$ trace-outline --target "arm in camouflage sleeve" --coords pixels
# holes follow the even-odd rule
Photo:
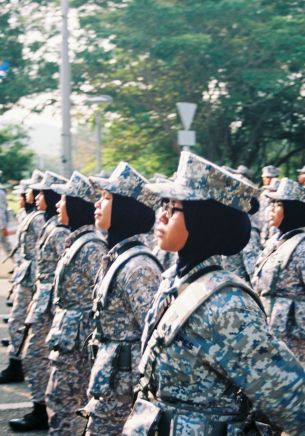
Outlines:
[[[211,343],[203,342],[203,347],[206,353],[214,354],[217,364],[236,385],[240,387],[253,403],[255,409],[264,412],[271,421],[280,426],[292,435],[299,436],[305,428],[305,370],[287,347],[272,336],[267,325],[263,314],[254,302],[251,297],[239,290],[220,292],[211,298],[208,306],[209,320],[212,331]]]

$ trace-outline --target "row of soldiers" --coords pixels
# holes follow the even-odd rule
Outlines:
[[[33,411],[22,418],[10,421],[11,429],[19,431],[49,429],[49,435],[75,435],[81,429],[78,415],[87,418],[84,435],[187,434],[270,434],[283,430],[299,436],[305,428],[305,374],[301,352],[297,357],[292,352],[304,347],[305,316],[295,298],[305,294],[304,269],[300,271],[299,252],[291,263],[300,283],[300,291],[286,287],[283,299],[291,301],[283,313],[279,309],[276,316],[289,313],[290,328],[292,309],[297,309],[299,336],[292,341],[283,336],[290,349],[274,337],[281,334],[281,329],[270,332],[273,321],[274,285],[261,278],[264,267],[280,245],[281,231],[269,237],[262,255],[258,255],[262,225],[267,225],[258,204],[259,192],[241,171],[230,171],[188,152],[182,152],[175,180],[160,180],[151,184],[128,164],[122,161],[108,178],[85,176],[75,171],[68,181],[56,173],[34,171],[31,179],[22,181],[18,189],[23,204],[15,253],[16,267],[13,276],[13,305],[9,321],[11,341],[9,366],[1,372],[0,383],[23,381],[24,373],[32,394]],[[305,187],[286,178],[262,191],[273,211],[275,201],[305,203]],[[290,244],[283,271],[289,269],[293,253],[304,248],[304,223],[297,232],[298,244]],[[270,166],[263,169],[263,176],[277,179],[276,168]],[[155,210],[158,217],[156,228],[157,248],[153,246],[151,235],[155,222]],[[295,277],[289,277],[295,287]],[[256,284],[256,294],[250,287]],[[304,263],[304,250],[300,260]]]

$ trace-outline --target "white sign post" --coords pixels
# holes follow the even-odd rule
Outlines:
[[[189,147],[194,146],[196,142],[196,136],[195,131],[189,130],[191,126],[197,107],[197,105],[193,103],[180,102],[176,104],[184,129],[178,131],[178,144],[183,147],[183,150],[189,150]]]

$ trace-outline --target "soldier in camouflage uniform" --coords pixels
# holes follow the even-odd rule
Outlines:
[[[1,372],[0,379],[0,383],[10,383],[23,381],[23,374],[21,361],[19,355],[19,351],[23,338],[23,331],[27,308],[34,292],[36,268],[36,244],[38,240],[45,222],[44,212],[34,210],[24,218],[18,230],[19,233],[18,244],[21,259],[20,264],[15,270],[12,278],[14,287],[13,294],[13,306],[9,318],[10,349],[9,350],[9,366]],[[31,183],[37,183],[42,179],[43,173],[35,169],[32,175]],[[27,193],[27,202],[31,204],[34,203],[35,194],[38,194],[38,191],[35,192],[30,188]]]
[[[4,191],[5,186],[1,184],[0,185],[0,245],[3,249],[6,254],[8,255],[11,251],[11,247],[7,237],[8,214],[7,211],[7,202],[5,190]]]
[[[158,242],[161,248],[179,252],[178,271],[167,271],[153,304],[146,318],[142,340],[143,353],[139,367],[142,377],[138,387],[138,397],[123,430],[123,435],[148,435],[150,431],[159,431],[163,435],[231,435],[256,434],[268,434],[268,425],[248,418],[250,404],[292,435],[300,435],[304,431],[305,417],[305,371],[291,352],[280,342],[275,339],[270,332],[260,300],[246,283],[233,274],[225,271],[215,264],[211,255],[239,251],[250,237],[250,225],[248,215],[253,189],[213,163],[188,152],[182,152],[176,179],[173,183],[147,185],[150,190],[171,201],[166,203],[157,228]]]
[[[50,351],[51,372],[46,392],[46,402],[49,419],[49,435],[74,435],[78,432],[78,420],[75,411],[86,402],[86,390],[89,381],[90,369],[88,358],[82,354],[86,338],[93,330],[92,307],[92,290],[94,279],[100,264],[102,257],[106,252],[107,248],[105,240],[95,231],[94,222],[94,203],[97,198],[88,178],[79,173],[75,170],[67,184],[55,184],[50,187],[62,196],[59,206],[59,219],[61,223],[70,226],[71,232],[65,242],[65,251],[57,266],[55,274],[54,295],[56,308],[51,329],[47,337],[47,341]]]
[[[86,435],[117,435],[121,433],[125,421],[131,409],[134,387],[138,378],[137,368],[140,352],[140,338],[145,317],[161,278],[161,267],[148,247],[141,242],[141,237],[152,229],[155,219],[155,214],[153,209],[158,201],[157,197],[145,190],[144,186],[147,181],[128,164],[121,161],[108,180],[90,176],[93,186],[102,191],[101,200],[96,203],[96,226],[108,231],[107,237],[109,248],[108,256],[104,256],[96,281],[94,292],[94,309],[96,326],[91,343],[99,349],[92,369],[88,391],[89,402],[82,413],[89,417]]]
[[[271,237],[277,232],[275,228],[270,225],[270,211],[271,204],[270,199],[267,195],[270,189],[272,190],[276,189],[279,183],[279,178],[278,180],[279,173],[278,169],[274,165],[269,165],[262,169],[262,176],[263,185],[261,194],[259,199],[260,207],[259,211],[261,244],[264,249],[268,240]]]
[[[30,387],[34,407],[32,412],[19,419],[10,420],[10,427],[18,431],[26,431],[44,429],[48,428],[48,420],[45,405],[45,392],[49,377],[48,349],[45,343],[46,337],[50,329],[53,316],[51,304],[54,276],[57,263],[64,250],[64,242],[69,233],[69,229],[65,226],[58,224],[56,204],[60,199],[60,195],[51,190],[51,184],[56,183],[66,183],[66,179],[54,173],[47,171],[41,182],[30,186],[33,189],[40,191],[36,199],[37,209],[44,211],[46,221],[43,228],[37,247],[36,291],[32,300],[25,323],[29,330],[22,354],[23,366],[27,381]]]
[[[258,262],[253,280],[254,289],[261,297],[274,335],[285,342],[304,365],[305,363],[305,187],[285,177],[280,183],[276,192],[271,192],[267,194],[273,203],[273,210],[271,216],[272,223],[279,229],[279,233],[272,238],[267,245]]]
[[[298,181],[301,185],[305,186],[305,164],[302,168],[297,170],[298,174]]]

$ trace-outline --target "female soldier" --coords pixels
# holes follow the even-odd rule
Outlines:
[[[59,215],[59,221],[71,229],[71,234],[66,238],[65,245],[66,249],[56,268],[54,289],[56,309],[51,329],[47,338],[48,347],[52,350],[49,356],[51,363],[51,372],[46,392],[46,402],[49,421],[49,435],[71,436],[77,434],[78,426],[78,420],[75,412],[85,401],[90,372],[88,361],[82,354],[85,339],[93,329],[92,315],[92,286],[102,257],[106,252],[106,241],[95,231],[94,222],[94,203],[96,199],[95,192],[87,178],[75,170],[67,184],[53,184],[50,188],[62,196],[58,205]]]
[[[210,257],[216,254],[229,255],[238,252],[246,245],[250,236],[250,225],[247,213],[253,193],[252,188],[212,163],[188,152],[182,152],[176,180],[171,183],[147,185],[151,190],[170,202],[164,203],[164,211],[160,218],[157,233],[159,246],[166,250],[177,251],[179,258],[177,270],[167,275],[158,292],[146,319],[142,340],[143,353],[139,368],[142,374],[138,398],[123,431],[125,435],[147,435],[152,428],[158,428],[159,434],[166,435],[202,434],[207,435],[241,435],[248,430],[246,424],[250,400],[256,408],[294,435],[301,434],[304,428],[305,418],[304,402],[305,398],[304,370],[291,352],[270,335],[260,301],[246,283],[233,274],[222,270]],[[266,427],[261,422],[252,425]]]
[[[37,247],[36,290],[30,305],[25,323],[29,332],[23,350],[22,358],[26,379],[30,387],[34,407],[32,412],[19,419],[10,420],[10,427],[18,431],[28,431],[48,428],[48,421],[45,404],[45,392],[49,377],[48,349],[45,343],[46,337],[50,329],[52,320],[51,301],[55,269],[60,256],[64,250],[64,242],[69,233],[68,227],[58,224],[56,209],[56,204],[60,199],[60,195],[51,190],[51,184],[56,183],[66,183],[66,179],[54,173],[47,171],[40,183],[35,184],[30,187],[40,191],[36,199],[37,210],[44,211],[45,223]]]
[[[255,291],[260,295],[269,319],[272,330],[275,336],[284,341],[304,365],[305,363],[305,187],[289,179],[285,178],[280,181],[277,191],[265,193],[272,200],[271,225],[279,229],[279,233],[270,240],[258,262],[253,283]]]
[[[96,189],[102,190],[101,200],[97,202],[95,215],[97,227],[108,231],[109,253],[103,259],[94,290],[94,305],[96,325],[93,342],[99,347],[91,374],[88,392],[90,400],[84,411],[90,415],[86,435],[119,435],[132,405],[133,389],[137,379],[137,366],[139,362],[141,333],[146,314],[161,279],[161,268],[149,249],[141,241],[141,234],[146,234],[153,227],[155,216],[153,208],[156,204],[156,197],[144,189],[146,180],[127,163],[121,162],[114,171],[109,179],[90,178]]]
[[[20,254],[19,266],[15,270],[12,278],[14,287],[13,292],[13,306],[9,318],[9,332],[10,336],[9,363],[8,367],[1,372],[0,379],[0,383],[11,383],[20,382],[24,379],[21,360],[19,356],[19,351],[23,338],[22,332],[26,315],[27,308],[31,300],[34,291],[36,267],[36,244],[45,221],[43,211],[37,211],[33,205],[33,211],[26,216],[21,224],[19,229],[18,250]],[[34,205],[35,197],[39,192],[28,189],[26,196],[27,203]],[[40,182],[43,176],[42,172],[38,170],[34,170],[30,182],[32,184]]]

